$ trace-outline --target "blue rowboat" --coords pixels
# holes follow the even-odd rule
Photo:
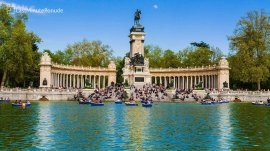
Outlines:
[[[270,106],[270,103],[266,103],[265,106]]]
[[[12,103],[12,106],[16,107],[20,107],[24,106],[28,107],[32,104],[30,103],[20,103],[22,104],[16,103]]]
[[[142,103],[142,106],[145,107],[152,107],[152,104],[150,103]]]
[[[0,100],[0,103],[5,103],[10,102],[10,100]]]
[[[91,102],[87,101],[83,102],[85,101],[79,101],[79,104],[91,104]]]
[[[91,104],[90,102],[91,106],[104,106],[104,103],[97,103],[91,102]]]
[[[204,105],[211,105],[213,103],[210,101],[202,101],[201,104]]]

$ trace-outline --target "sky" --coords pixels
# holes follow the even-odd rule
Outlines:
[[[140,23],[145,27],[145,45],[149,45],[158,46],[164,50],[169,49],[177,52],[185,48],[189,47],[191,42],[198,42],[203,41],[214,47],[219,47],[225,56],[230,52],[229,45],[228,36],[232,36],[237,24],[241,17],[245,17],[247,12],[257,10],[265,10],[270,16],[270,0],[4,0],[0,0],[0,3],[5,3],[10,5],[14,8],[12,12],[24,12],[28,13],[27,29],[37,34],[43,40],[39,45],[39,51],[43,51],[44,49],[48,49],[54,52],[58,50],[64,50],[67,46],[86,39],[90,41],[95,40],[99,40],[104,44],[110,46],[113,51],[113,56],[118,56],[123,57],[129,50],[129,30],[134,24],[134,14],[137,8],[142,11]]]

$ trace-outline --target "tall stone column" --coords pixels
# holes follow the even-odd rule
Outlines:
[[[220,61],[219,60],[218,69],[219,69],[218,72],[218,89],[229,89],[229,64],[227,60],[226,61],[225,57],[222,57]],[[223,87],[226,86],[223,84],[227,83],[227,87]]]
[[[125,65],[123,69],[123,79],[128,82],[129,85],[134,85],[138,87],[142,87],[144,84],[148,83],[152,83],[151,75],[149,69],[149,60],[146,58],[144,58],[144,40],[145,36],[144,27],[140,24],[138,20],[137,20],[133,26],[131,27],[129,36],[130,40],[130,56],[125,58]]]
[[[43,54],[41,58],[40,65],[40,88],[49,88],[52,83],[51,70],[52,64],[51,59],[47,52],[43,53]]]

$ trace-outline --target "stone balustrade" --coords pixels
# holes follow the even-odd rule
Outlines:
[[[186,72],[195,71],[204,71],[215,70],[219,67],[215,65],[211,66],[210,65],[208,66],[195,67],[191,67],[181,68],[182,67],[174,68],[150,68],[150,72],[168,72],[172,71],[175,72],[175,71],[179,72],[183,72],[188,71]]]
[[[58,69],[62,70],[61,69],[65,70],[69,69],[67,70],[83,71],[89,71],[94,72],[98,71],[99,72],[104,71],[102,72],[106,71],[110,71],[115,72],[115,69],[111,68],[103,67],[93,67],[89,66],[89,67],[80,66],[68,65],[64,65],[60,64],[52,63],[52,69]]]

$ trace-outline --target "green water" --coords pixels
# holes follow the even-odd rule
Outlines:
[[[108,103],[100,107],[92,107],[89,105],[80,105],[75,102],[69,102],[35,102],[29,107],[25,109],[14,107],[7,103],[0,104],[0,150],[118,150],[221,150],[270,150],[270,107],[264,106],[257,106],[246,103],[234,103],[211,105],[202,105],[195,103],[155,103],[152,108],[145,108],[140,105],[133,107]]]

